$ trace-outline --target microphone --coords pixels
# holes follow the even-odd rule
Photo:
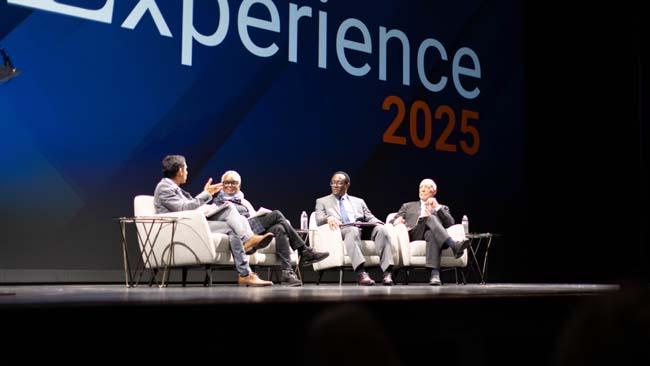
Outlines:
[[[21,73],[20,70],[16,69],[13,64],[7,52],[2,48],[0,48],[0,54],[3,60],[3,66],[0,66],[0,84],[7,82]]]

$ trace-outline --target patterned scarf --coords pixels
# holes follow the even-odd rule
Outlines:
[[[222,189],[213,200],[214,204],[220,205],[226,202],[232,202],[239,212],[242,215],[248,218],[250,214],[249,210],[242,204],[242,200],[244,197],[244,192],[240,191],[232,195],[226,194]]]

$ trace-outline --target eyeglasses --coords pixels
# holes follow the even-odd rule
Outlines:
[[[230,185],[235,186],[239,184],[239,182],[235,181],[223,181],[223,184],[226,185]]]
[[[334,182],[330,182],[330,186],[345,186],[346,182],[342,181],[338,181]]]

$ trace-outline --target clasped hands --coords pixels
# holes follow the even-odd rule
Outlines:
[[[425,211],[426,215],[424,216],[430,216],[434,211],[434,210],[439,204],[436,198],[432,197],[431,197],[426,200],[425,205]],[[398,216],[393,222],[394,225],[403,224],[407,223],[406,222],[405,218],[401,216]]]

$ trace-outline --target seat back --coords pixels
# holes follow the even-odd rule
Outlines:
[[[154,197],[150,195],[139,195],[134,198],[134,216],[139,217],[145,216],[152,217],[179,217],[184,218],[177,223],[174,231],[172,223],[136,223],[138,242],[146,268],[164,266],[165,261],[169,260],[169,250],[171,246],[172,230],[174,235],[174,251],[171,265],[179,266],[214,263],[217,254],[216,249],[217,244],[213,240],[207,221],[203,213],[199,210],[193,210],[162,214],[155,214]],[[154,244],[153,252],[149,246],[144,246],[149,231],[149,241]]]
[[[134,216],[147,216],[154,215],[155,213],[154,200],[154,196],[146,195],[139,195],[134,198]]]

